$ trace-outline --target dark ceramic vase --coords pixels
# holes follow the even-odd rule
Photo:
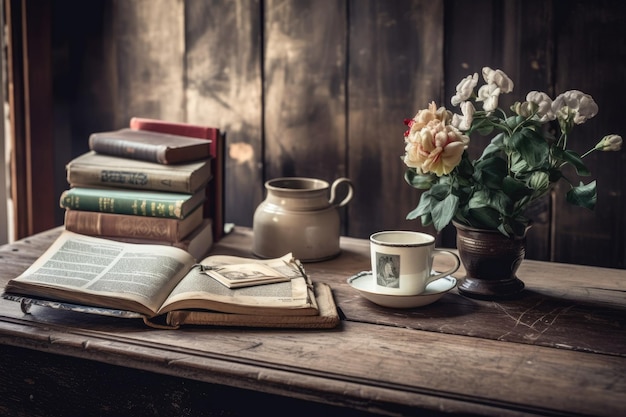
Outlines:
[[[473,298],[489,300],[512,298],[520,294],[524,288],[524,284],[516,275],[517,270],[525,256],[526,235],[512,238],[508,238],[497,231],[473,228],[454,222],[457,232],[456,244],[461,261],[466,271],[466,275],[457,288],[461,294]]]

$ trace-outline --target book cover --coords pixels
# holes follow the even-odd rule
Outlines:
[[[64,223],[65,229],[74,232],[91,236],[127,238],[135,238],[153,242],[180,242],[203,223],[203,210],[199,206],[183,219],[141,216],[69,209],[65,210]]]
[[[205,188],[201,189],[193,194],[171,193],[166,192],[109,188],[74,187],[64,191],[60,198],[60,207],[67,209],[101,212],[106,213],[126,214],[142,216],[183,219],[195,209],[204,203],[205,197]]]
[[[211,168],[213,179],[208,185],[207,190],[208,202],[205,206],[205,217],[213,218],[214,236],[216,242],[224,235],[224,200],[225,162],[225,135],[219,128],[208,126],[193,124],[138,117],[133,117],[130,121],[130,129],[158,132],[186,136],[194,138],[211,140],[210,151],[213,161]]]
[[[171,246],[130,244],[63,231],[51,246],[24,272],[7,283],[2,297],[16,301],[29,302],[33,300],[53,301],[58,305],[67,303],[83,309],[133,312],[141,315],[146,323],[153,323],[176,312],[194,311],[200,314],[184,320],[186,324],[211,324],[211,313],[224,313],[212,323],[223,326],[230,316],[241,315],[232,325],[246,325],[246,319],[250,319],[248,326],[263,326],[262,317],[266,317],[268,326],[291,324],[299,328],[298,320],[305,316],[303,327],[310,327],[315,317],[320,317],[320,327],[328,327],[328,304],[320,308],[314,284],[306,274],[301,263],[290,254],[274,259],[261,260],[227,255],[209,255],[199,263],[186,251]],[[227,265],[247,264],[256,262],[266,265],[289,277],[290,281],[233,289],[229,289],[201,271],[207,267],[215,268]],[[332,309],[335,326],[338,322],[338,315],[331,296]],[[129,317],[133,314],[110,314],[120,317]]]
[[[150,131],[138,130],[126,128],[114,131],[92,133],[89,138],[89,149],[100,153],[134,159],[150,161],[167,165],[204,159],[211,157],[211,140],[194,140],[190,137]]]
[[[209,251],[213,245],[213,240],[211,219],[204,218],[197,228],[192,231],[189,235],[178,241],[166,240],[155,240],[138,237],[124,236],[101,236],[101,237],[128,243],[139,244],[163,245],[176,247],[184,250],[189,253],[197,260],[202,259]],[[202,212],[201,207],[198,211]]]
[[[211,169],[211,158],[188,163],[169,165],[96,153],[95,151],[90,151],[75,158],[66,164],[66,172],[67,182],[72,186],[96,186],[129,188],[184,193],[192,193],[207,185],[212,176]]]

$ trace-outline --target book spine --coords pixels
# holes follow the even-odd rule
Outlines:
[[[74,232],[94,236],[117,237],[128,237],[146,239],[157,241],[178,241],[185,236],[180,236],[179,221],[174,219],[144,217],[102,213],[77,210],[66,210],[64,219],[65,229]]]
[[[71,189],[71,193],[66,191],[61,195],[60,206],[67,209],[91,211],[107,213],[125,214],[141,216],[182,219],[183,215],[182,206],[185,200],[179,200],[174,202],[165,200],[153,199],[147,199],[128,197],[116,197],[85,195],[75,191],[76,189]]]
[[[133,117],[130,121],[130,128],[134,130],[139,130],[150,131],[169,134],[210,140],[214,141],[217,140],[220,133],[218,128],[184,123],[170,122],[156,119],[152,119]],[[211,144],[212,150],[216,144]]]
[[[172,192],[191,193],[197,191],[192,188],[191,176],[185,173],[173,170],[162,170],[153,172],[148,170],[140,170],[118,169],[113,168],[109,169],[94,166],[82,165],[74,165],[67,168],[67,180],[69,184],[91,185],[109,187],[117,187],[152,190]]]
[[[212,201],[205,204],[205,217],[213,219],[213,230],[214,238],[216,242],[222,238],[224,233],[225,215],[224,183],[225,179],[225,135],[218,128],[191,124],[165,121],[163,120],[134,117],[130,120],[130,128],[136,130],[143,130],[191,137],[211,140],[210,149],[212,160],[211,171],[213,180],[208,183],[207,188],[207,195],[212,196]]]
[[[167,164],[167,157],[166,153],[168,148],[164,146],[134,142],[106,135],[98,134],[92,134],[89,139],[89,146],[91,150],[104,154],[118,156],[126,158],[142,160],[163,164]]]

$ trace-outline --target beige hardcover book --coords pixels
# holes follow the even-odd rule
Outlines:
[[[18,301],[33,300],[55,301],[48,306],[60,303],[81,306],[87,306],[136,313],[149,325],[158,326],[161,322],[179,323],[166,325],[171,327],[194,322],[205,325],[211,324],[210,315],[202,315],[183,321],[174,315],[168,320],[170,313],[185,310],[244,315],[232,323],[240,325],[261,326],[260,317],[269,317],[267,323],[290,323],[295,327],[311,327],[317,315],[321,327],[330,327],[330,322],[339,323],[332,298],[324,298],[324,310],[320,310],[313,283],[306,274],[300,262],[289,253],[279,258],[262,260],[223,255],[207,256],[199,264],[187,251],[171,246],[133,244],[104,239],[64,231],[49,249],[22,274],[7,283],[3,297]],[[226,265],[246,264],[257,262],[290,277],[290,281],[236,288],[228,288],[207,274],[207,270],[219,268]],[[225,325],[224,318],[216,317],[214,324]],[[311,319],[295,319],[308,315]],[[274,319],[280,315],[284,320]]]
[[[180,242],[200,226],[203,221],[203,207],[199,207],[183,219],[152,217],[67,209],[65,213],[64,221],[65,229],[77,233],[108,238],[118,238],[141,239],[143,243],[151,242],[155,244],[165,242]]]
[[[66,164],[66,180],[72,187],[83,186],[115,187],[185,193],[191,194],[208,184],[212,177],[211,168],[211,158],[194,162],[172,165],[165,165],[157,163],[101,154],[90,151],[75,158]]]

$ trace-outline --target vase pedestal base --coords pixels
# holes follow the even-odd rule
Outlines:
[[[526,242],[525,235],[521,236],[508,237],[495,230],[487,230],[474,228],[454,222],[457,232],[457,248],[466,273],[465,277],[458,286],[459,293],[466,296],[479,299],[489,300],[513,298],[519,295],[523,291],[525,284],[517,277],[516,272],[525,256],[525,246]]]
[[[524,282],[517,278],[501,280],[486,280],[469,277],[465,277],[457,287],[459,292],[463,295],[472,298],[487,300],[508,299],[514,298],[520,295],[525,287]]]

